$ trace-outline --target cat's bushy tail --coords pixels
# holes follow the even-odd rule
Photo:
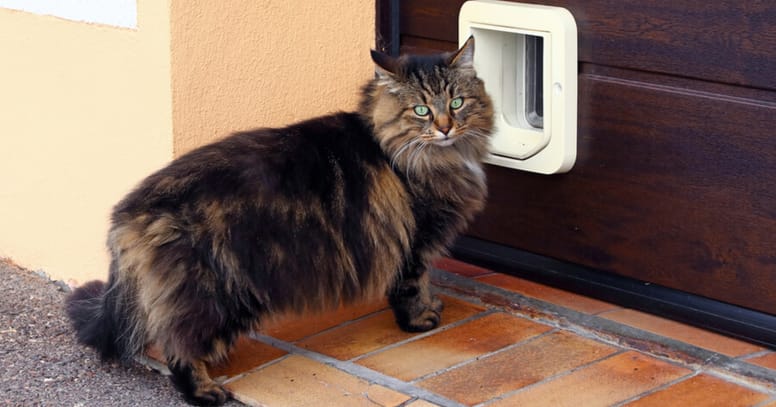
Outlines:
[[[79,343],[94,348],[103,360],[124,359],[132,357],[136,351],[130,343],[131,331],[133,327],[128,326],[130,319],[127,314],[127,310],[121,309],[122,305],[120,299],[128,288],[116,283],[112,275],[109,283],[98,281],[92,281],[76,288],[66,300],[65,308],[73,326]]]

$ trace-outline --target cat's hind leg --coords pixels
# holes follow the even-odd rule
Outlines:
[[[171,380],[176,389],[181,392],[185,400],[190,404],[204,406],[215,406],[223,404],[232,397],[230,392],[210,378],[207,369],[206,363],[201,360],[190,362],[179,361],[167,363],[171,374]]]
[[[171,373],[170,379],[177,390],[181,392],[187,402],[194,405],[221,405],[231,397],[230,393],[210,377],[206,365],[224,361],[240,332],[244,331],[245,327],[224,305],[225,300],[182,291],[186,294],[169,298],[172,305],[166,302],[158,305],[150,314],[151,327],[163,327],[152,331],[156,334],[151,338],[151,342],[156,343],[162,350]]]
[[[175,388],[182,393],[183,398],[190,404],[204,406],[216,406],[224,403],[231,398],[231,393],[210,377],[207,366],[224,360],[233,342],[232,335],[228,335],[226,340],[222,337],[209,335],[204,327],[200,326],[198,331],[206,334],[198,338],[190,331],[183,336],[173,333],[163,345],[168,367],[171,373],[170,379]]]
[[[408,332],[424,332],[435,328],[440,324],[443,305],[441,300],[431,292],[428,272],[425,267],[406,267],[403,272],[401,277],[395,282],[388,295],[390,305],[394,313],[396,321],[400,328]]]

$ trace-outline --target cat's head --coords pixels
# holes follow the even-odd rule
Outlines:
[[[424,56],[407,55],[396,58],[372,50],[372,58],[376,65],[376,78],[365,87],[360,112],[371,120],[375,134],[385,152],[391,157],[393,165],[413,170],[421,167],[453,165],[462,160],[481,160],[486,154],[493,123],[492,103],[473,67],[474,37],[470,39],[456,52]]]

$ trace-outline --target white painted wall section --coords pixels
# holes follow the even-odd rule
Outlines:
[[[134,29],[137,28],[137,0],[38,0],[34,1],[26,0],[0,0],[0,7],[29,12],[37,14],[54,16],[70,20],[114,26]]]

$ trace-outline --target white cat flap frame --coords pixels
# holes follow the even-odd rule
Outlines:
[[[576,159],[577,144],[577,28],[573,15],[564,8],[490,0],[472,0],[463,4],[459,16],[459,43],[463,44],[470,35],[475,37],[475,67],[494,103],[496,129],[491,144],[491,153],[486,161],[492,164],[543,174],[563,173],[571,170]],[[532,86],[541,86],[543,116],[540,125],[533,124],[526,118],[526,95],[529,91],[529,53],[526,49],[527,39],[540,39],[542,45],[541,82]],[[533,80],[538,81],[539,76],[533,75]]]

